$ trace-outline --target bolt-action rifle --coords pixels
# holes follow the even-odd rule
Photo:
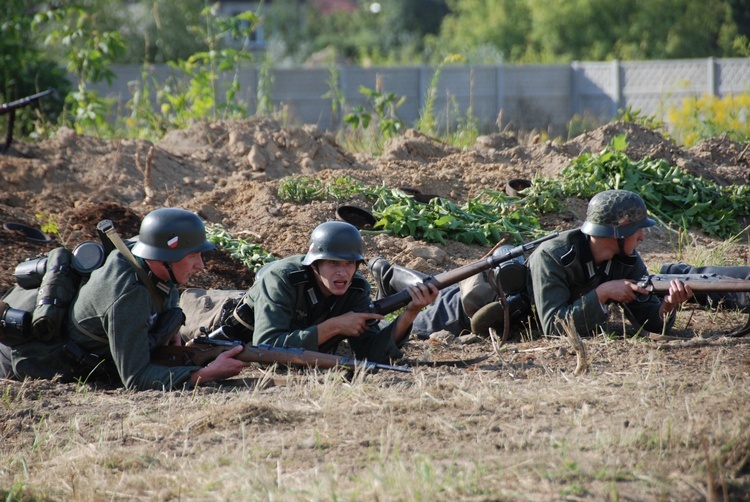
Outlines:
[[[505,262],[521,256],[530,251],[543,242],[558,236],[558,232],[555,231],[539,239],[514,247],[503,253],[495,255],[491,255],[474,262],[458,268],[450,270],[424,280],[425,284],[434,284],[440,290],[487,270],[496,267]],[[406,306],[411,300],[408,290],[405,289],[394,294],[375,301],[364,312],[384,315],[395,311]]]
[[[668,293],[671,281],[678,280],[689,286],[696,295],[699,303],[706,304],[705,299],[701,301],[701,295],[711,295],[714,302],[723,302],[727,308],[735,308],[748,310],[747,302],[737,302],[733,300],[734,293],[750,293],[750,280],[723,276],[718,276],[714,274],[656,274],[644,276],[637,284],[660,297]],[[739,337],[750,334],[750,314],[744,327],[728,335],[734,337]]]
[[[210,333],[201,335],[193,339],[188,346],[164,346],[153,349],[151,359],[154,364],[171,366],[182,365],[192,365],[203,366],[214,360],[221,353],[236,345],[242,345],[241,341],[233,339],[243,324],[237,321],[235,315],[247,316],[249,308],[246,303],[241,302],[236,312],[221,325]],[[345,337],[334,337],[320,347],[321,353],[297,348],[284,348],[265,345],[255,346],[245,345],[245,349],[237,358],[244,361],[265,364],[277,363],[292,366],[328,368],[338,367],[353,368],[357,365],[362,365],[369,370],[385,369],[399,371],[410,371],[408,367],[387,365],[338,356],[328,353]],[[434,284],[439,290],[527,253],[542,242],[558,236],[558,232],[554,232],[539,239],[514,247],[503,253],[488,256],[470,264],[427,278],[423,282]],[[385,315],[403,308],[412,300],[409,292],[405,289],[394,294],[372,302],[364,312]]]
[[[503,253],[493,254],[461,267],[441,273],[435,276],[424,279],[424,284],[434,284],[440,290],[487,270],[498,266],[505,262],[521,256],[537,247],[540,243],[552,239],[560,234],[556,231],[535,240],[512,248]],[[374,313],[384,315],[394,312],[406,306],[412,300],[407,288],[373,302],[362,313]],[[321,346],[321,350],[327,351],[338,344],[345,337],[339,336],[331,339]]]
[[[352,358],[297,348],[290,348],[274,347],[266,344],[257,346],[244,345],[244,350],[235,358],[245,362],[253,362],[265,365],[277,364],[295,367],[305,367],[327,369],[338,367],[353,370],[357,367],[363,367],[368,371],[374,372],[381,369],[403,372],[409,372],[410,368],[406,366],[397,366],[358,360]],[[192,340],[188,346],[163,346],[155,348],[151,353],[151,363],[166,366],[205,366],[215,359],[222,353],[238,345],[244,344],[240,341],[215,339],[205,335],[201,335]]]
[[[12,139],[12,135],[15,118],[15,110],[27,106],[33,102],[54,92],[54,89],[50,89],[31,95],[9,103],[0,104],[0,115],[10,114],[5,143],[2,152],[7,151],[10,146]]]

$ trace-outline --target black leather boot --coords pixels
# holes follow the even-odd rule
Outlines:
[[[392,265],[383,257],[378,256],[371,259],[368,263],[368,268],[377,285],[378,290],[375,299],[379,299],[396,293],[412,285],[422,282],[430,276],[423,273],[397,265]]]

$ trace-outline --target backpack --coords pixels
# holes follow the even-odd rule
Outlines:
[[[78,246],[72,251],[64,247],[55,248],[47,253],[27,260],[18,265],[14,273],[17,284],[6,293],[0,301],[0,343],[12,347],[33,340],[50,341],[60,337],[67,318],[68,311],[80,287],[91,271],[100,266],[104,260],[104,248],[94,241],[86,241]]]

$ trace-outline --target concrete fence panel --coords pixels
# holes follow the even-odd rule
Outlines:
[[[626,62],[579,62],[550,65],[509,65],[443,66],[436,84],[432,80],[438,68],[426,66],[377,67],[367,68],[344,65],[338,67],[338,81],[329,68],[277,68],[271,70],[270,87],[266,96],[276,109],[285,109],[289,125],[314,124],[323,129],[334,129],[342,125],[342,114],[367,103],[361,87],[385,93],[391,92],[404,103],[397,109],[398,117],[411,127],[418,121],[428,103],[441,131],[452,130],[471,114],[483,132],[493,132],[506,126],[519,129],[545,129],[553,135],[564,134],[568,123],[576,116],[589,117],[603,124],[615,117],[619,109],[628,108],[664,120],[670,107],[679,106],[685,98],[712,95],[720,97],[750,91],[750,59],[708,59]],[[157,89],[177,73],[165,65],[146,66],[117,66],[112,68],[117,77],[110,87],[105,83],[89,87],[117,101],[113,111],[118,117],[129,114],[126,104],[137,90],[148,84],[153,100]],[[259,89],[263,89],[260,67],[250,66],[242,69],[236,77],[241,89],[240,98],[251,116],[258,110]],[[334,117],[331,97],[326,97],[335,83],[343,96],[347,108]],[[236,75],[223,75],[219,82],[218,99],[224,99],[223,89]],[[427,101],[431,90],[435,93],[433,101]]]

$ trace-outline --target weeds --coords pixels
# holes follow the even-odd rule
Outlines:
[[[264,249],[259,245],[248,241],[244,239],[234,237],[219,224],[211,225],[206,228],[207,239],[216,245],[221,247],[229,252],[231,256],[239,261],[253,272],[257,272],[262,266],[276,259],[273,255]]]
[[[699,98],[692,97],[683,99],[681,107],[673,107],[668,112],[669,122],[676,138],[683,144],[688,147],[692,146],[700,140],[718,137],[724,135],[737,142],[747,142],[750,138],[750,93],[731,94],[721,98],[715,96],[705,95]]]
[[[395,136],[405,129],[403,121],[399,118],[397,110],[405,101],[404,97],[398,97],[394,92],[384,92],[378,89],[373,90],[360,85],[359,91],[366,97],[366,105],[356,105],[352,111],[344,117],[344,122],[356,130],[357,128],[368,129],[372,123],[377,125],[382,136],[386,139]]]
[[[588,199],[597,193],[609,189],[619,189],[635,191],[643,198],[651,214],[666,224],[682,228],[701,228],[710,235],[726,238],[741,232],[737,216],[750,214],[750,187],[743,185],[720,186],[715,182],[691,175],[661,159],[645,158],[639,161],[633,161],[623,152],[627,146],[627,138],[623,135],[614,138],[609,146],[598,154],[585,153],[576,158],[561,173],[558,180],[538,180],[524,194],[542,203],[542,211],[554,210],[561,199],[550,196],[550,192],[568,197],[572,196]]]
[[[497,191],[487,190],[464,204],[457,204],[447,199],[437,197],[425,204],[417,201],[401,190],[366,186],[348,177],[340,178],[327,185],[320,180],[307,177],[289,177],[282,180],[277,194],[280,198],[298,203],[325,199],[344,200],[360,194],[372,202],[373,215],[378,219],[373,230],[403,237],[410,236],[432,242],[444,243],[449,239],[469,244],[492,245],[508,234],[514,242],[521,242],[528,236],[538,236],[541,232],[536,209],[530,205],[518,203],[518,199]]]

